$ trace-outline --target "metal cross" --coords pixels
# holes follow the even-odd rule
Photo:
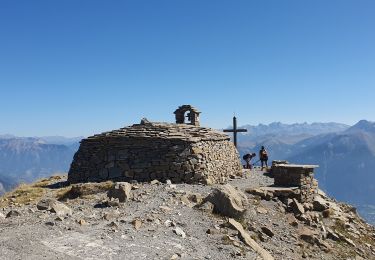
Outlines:
[[[233,129],[225,129],[224,132],[233,132],[233,141],[236,148],[237,148],[237,133],[240,132],[247,132],[247,129],[237,129],[237,119],[234,115],[233,120]]]

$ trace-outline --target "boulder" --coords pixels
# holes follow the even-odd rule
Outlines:
[[[51,210],[51,204],[55,201],[57,200],[51,199],[41,199],[37,204],[36,206],[38,210]]]
[[[307,228],[303,227],[304,228],[300,229],[298,233],[300,238],[306,242],[312,244],[312,245],[316,244],[317,240],[315,232]]]
[[[59,216],[73,215],[72,214],[72,210],[67,206],[65,204],[58,201],[54,199],[42,199],[37,203],[36,207],[37,205],[38,210],[47,210],[57,214]]]
[[[246,211],[246,206],[248,205],[248,201],[246,195],[242,192],[237,190],[229,184],[227,184],[214,189],[212,193],[205,200],[211,202],[214,206],[214,211],[222,215],[227,216],[233,218],[239,218],[243,217],[243,216]]]
[[[7,217],[2,213],[0,211],[0,219],[5,219]]]
[[[68,216],[72,215],[72,211],[69,207],[62,203],[57,201],[54,201],[51,205],[51,212],[55,213],[59,216]]]
[[[107,192],[107,196],[110,198],[115,198],[119,199],[119,202],[124,202],[130,199],[131,199],[132,195],[131,192],[132,186],[130,183],[124,182],[118,182],[113,185],[113,187]]]
[[[322,213],[322,214],[324,218],[328,218],[332,216],[334,212],[333,210],[329,208],[329,209],[324,210]]]
[[[240,235],[244,241],[246,245],[250,246],[253,250],[259,254],[262,259],[267,260],[274,260],[270,253],[260,246],[255,240],[251,238],[250,234],[243,228],[242,224],[241,224],[235,220],[230,218],[229,220],[229,224],[238,231]]]
[[[270,200],[272,198],[273,194],[261,188],[249,188],[245,189],[245,191],[246,192],[253,195],[261,197],[261,199],[268,200]]]
[[[329,204],[326,200],[319,196],[315,196],[317,197],[314,197],[313,204],[313,208],[316,212],[317,211],[321,212],[329,208]]]

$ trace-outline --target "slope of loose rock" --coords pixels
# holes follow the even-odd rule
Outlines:
[[[209,205],[201,206],[202,201],[219,185],[212,186],[164,183],[131,183],[131,196],[124,202],[120,202],[115,198],[109,199],[106,191],[114,185],[104,184],[101,188],[90,189],[89,186],[99,184],[83,184],[82,190],[97,190],[97,192],[69,199],[69,187],[64,186],[65,176],[60,178],[55,177],[44,181],[42,185],[37,185],[44,190],[40,199],[27,202],[20,193],[8,194],[1,198],[0,219],[0,259],[68,259],[248,259],[261,259],[260,255],[245,243],[238,231],[231,226],[226,217],[212,213],[212,209]],[[304,257],[311,259],[356,259],[373,259],[375,255],[375,231],[373,227],[363,222],[349,205],[338,203],[322,195],[314,205],[303,205],[305,214],[296,214],[287,202],[283,202],[276,196],[262,196],[245,193],[247,198],[246,212],[242,219],[237,220],[252,239],[275,259],[300,259]],[[245,171],[244,177],[231,180],[230,185],[243,192],[248,189],[272,185],[274,180],[257,171]],[[41,199],[63,199],[59,202],[71,210],[72,214],[58,215],[47,208],[40,210],[36,206]]]

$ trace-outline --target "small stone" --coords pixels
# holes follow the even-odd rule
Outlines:
[[[6,218],[15,217],[17,217],[21,215],[21,213],[15,210],[12,210],[8,212],[6,216]]]
[[[5,219],[7,217],[5,215],[0,212],[0,219]]]
[[[159,206],[159,207],[162,211],[167,212],[172,211],[172,209],[166,206]]]
[[[166,180],[166,184],[169,185],[173,184],[172,183],[171,180],[167,179],[169,180]]]
[[[46,221],[45,225],[50,226],[55,226],[55,223],[51,221],[47,222]]]
[[[210,228],[210,229],[207,230],[206,233],[211,235],[215,235],[220,233],[219,230]]]
[[[298,226],[298,222],[296,218],[295,219],[294,215],[290,214],[287,215],[287,220],[290,225],[296,227]]]
[[[265,208],[261,207],[257,207],[257,212],[261,214],[267,214],[268,212]]]
[[[113,198],[104,202],[104,205],[107,205],[109,207],[120,207],[121,205],[118,199],[113,199]]]
[[[87,222],[83,219],[81,219],[77,221],[79,225],[80,224],[82,226],[87,224]]]
[[[59,216],[56,218],[55,217],[55,221],[62,221],[65,219],[63,217]]]
[[[197,206],[197,208],[203,211],[208,213],[212,213],[214,208],[214,206],[211,202],[208,201],[204,202],[204,203]]]
[[[166,220],[164,224],[166,227],[176,226],[176,225],[173,221],[169,220]]]
[[[203,202],[203,198],[201,194],[196,193],[188,195],[189,200],[192,202],[199,204]]]
[[[155,179],[156,180],[153,180],[149,183],[152,185],[160,184],[160,182],[159,181]]]
[[[133,225],[136,230],[139,230],[140,229],[142,225],[142,221],[139,219],[134,219],[132,222]]]
[[[174,229],[174,233],[177,235],[182,237],[183,238],[187,237],[186,236],[185,232],[179,227],[177,227]]]
[[[192,207],[192,204],[189,199],[187,195],[185,195],[181,197],[181,202],[186,205],[190,207]]]
[[[269,227],[267,227],[265,226],[261,228],[262,232],[268,236],[272,238],[275,234],[274,233]]]
[[[105,213],[104,213],[102,218],[105,220],[109,221],[113,219],[114,218],[114,214],[112,213],[107,212]]]
[[[177,259],[180,257],[176,254],[172,255],[173,256],[169,259],[173,260]]]
[[[106,226],[116,229],[118,228],[118,225],[114,222],[113,221]]]

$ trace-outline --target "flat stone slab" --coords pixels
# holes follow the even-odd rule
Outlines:
[[[299,187],[279,187],[267,186],[265,187],[261,187],[257,188],[265,191],[276,192],[294,192],[294,191],[299,189]]]
[[[312,169],[317,168],[320,166],[318,165],[306,165],[290,164],[277,164],[273,167],[291,168],[306,169]]]

